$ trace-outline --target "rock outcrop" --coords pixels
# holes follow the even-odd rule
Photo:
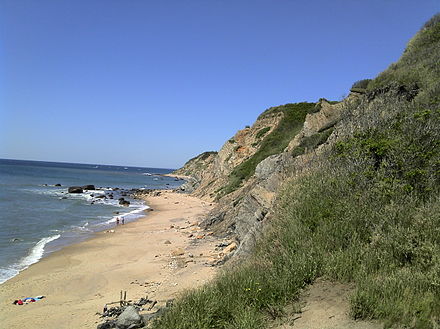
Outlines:
[[[218,205],[202,223],[202,227],[208,228],[218,235],[236,238],[238,245],[235,251],[235,255],[244,255],[251,250],[266,221],[270,220],[274,203],[280,187],[287,178],[298,175],[307,168],[307,164],[318,154],[322,153],[328,145],[335,142],[333,130],[341,118],[346,108],[359,101],[363,96],[358,93],[352,93],[342,101],[336,103],[322,99],[317,103],[312,113],[307,114],[302,128],[289,143],[283,152],[267,157],[256,166],[254,174],[242,183],[238,189],[219,198],[218,191],[228,183],[229,176],[234,168],[257,152],[262,139],[276,128],[283,116],[283,112],[277,112],[270,109],[261,115],[252,127],[238,131],[236,135],[225,143],[218,153],[205,153],[187,162],[183,168],[178,170],[176,174],[183,174],[189,177],[184,187],[186,191],[192,193],[196,196],[211,200],[218,198]]]
[[[228,178],[233,169],[242,163],[257,152],[264,137],[268,135],[276,128],[283,117],[283,112],[271,111],[274,108],[270,108],[266,112],[259,116],[255,123],[250,127],[238,131],[234,136],[224,143],[219,152],[205,152],[190,160],[180,169],[173,174],[187,176],[187,182],[181,187],[185,192],[192,193],[196,196],[210,201],[215,200],[218,196],[218,191],[228,183]]]

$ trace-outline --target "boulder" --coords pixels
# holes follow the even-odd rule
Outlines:
[[[62,185],[58,183],[53,186],[57,187],[61,187]]]
[[[119,203],[119,205],[126,206],[128,207],[130,204],[130,202],[126,200],[120,200]]]
[[[95,186],[93,185],[85,185],[81,187],[83,188],[81,189],[88,190],[95,190]]]
[[[118,329],[139,328],[143,326],[144,322],[143,323],[143,318],[139,315],[138,310],[133,306],[128,306],[118,318],[116,321],[116,326]]]
[[[79,186],[72,186],[68,188],[68,193],[83,193],[83,188]]]

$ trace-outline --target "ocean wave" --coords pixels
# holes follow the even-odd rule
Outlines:
[[[131,207],[136,207],[136,209],[126,213],[116,215],[104,223],[105,224],[110,224],[115,223],[117,218],[121,219],[124,218],[126,222],[133,221],[133,220],[143,216],[145,215],[140,213],[142,213],[146,210],[150,208],[150,207],[144,204],[137,204],[139,205],[134,205]]]
[[[21,271],[27,268],[31,265],[37,262],[42,258],[46,244],[61,237],[58,233],[57,235],[46,237],[39,240],[35,246],[30,250],[29,254],[16,263],[6,268],[0,268],[0,284],[6,281],[15,276]]]

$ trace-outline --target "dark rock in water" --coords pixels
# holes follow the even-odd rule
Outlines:
[[[72,186],[68,188],[68,193],[83,193],[83,188],[78,186]]]
[[[83,188],[81,189],[88,190],[95,190],[95,186],[93,185],[85,185],[81,187]]]
[[[118,201],[122,201],[126,200],[122,197],[118,199]]]
[[[61,199],[68,199],[66,198],[68,197],[65,196],[61,197]]]
[[[97,328],[98,329],[109,329],[116,328],[115,321],[111,320],[109,320],[105,322],[98,325]]]
[[[144,323],[142,318],[139,314],[137,309],[133,306],[128,306],[118,318],[116,321],[116,327],[119,329],[125,329],[132,328],[130,329],[138,328],[142,327]]]
[[[97,195],[99,196],[95,196],[95,198],[100,199],[106,199],[106,196],[104,195]]]
[[[130,204],[130,202],[126,200],[120,200],[119,203],[119,205],[126,206],[128,207]]]
[[[56,187],[61,187],[62,185],[58,183],[53,185]]]

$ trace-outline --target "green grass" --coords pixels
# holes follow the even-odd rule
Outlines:
[[[310,109],[314,108],[315,103],[310,103],[304,102],[302,103],[288,104],[273,108],[272,108],[261,115],[265,115],[277,113],[283,113],[283,118],[275,129],[263,139],[257,152],[252,156],[234,168],[229,177],[229,183],[221,189],[219,190],[218,197],[220,197],[235,191],[241,184],[245,180],[254,174],[256,166],[263,160],[269,156],[282,152],[292,138],[299,132],[303,125],[306,116]]]
[[[333,127],[331,127],[323,131],[307,137],[304,137],[299,145],[293,149],[292,154],[293,157],[298,156],[310,151],[325,143],[333,131]]]
[[[440,39],[440,24],[433,24],[428,28],[420,30],[413,39],[410,40],[402,56],[397,63],[391,64],[389,68],[368,84],[368,89],[371,90],[382,88],[392,83],[409,86],[415,84],[423,89],[427,89],[434,84],[438,83],[440,68],[438,64],[438,59],[440,55],[440,50],[438,46]]]
[[[302,288],[322,276],[342,282],[354,282],[356,289],[351,299],[351,316],[356,319],[380,319],[387,328],[439,328],[440,319],[440,80],[433,72],[412,81],[421,87],[415,97],[408,98],[401,88],[382,89],[386,72],[370,83],[381,89],[370,101],[347,105],[339,130],[339,141],[325,153],[308,164],[309,175],[303,175],[286,182],[274,210],[275,215],[259,240],[252,256],[239,266],[227,269],[215,280],[202,288],[188,292],[155,324],[155,328],[223,328],[264,328],[270,320],[280,316],[284,305],[296,300]],[[402,59],[413,58],[414,62],[406,70],[398,64],[399,70],[391,73],[396,76],[389,82],[395,85],[413,74],[413,68],[436,61],[439,57],[432,44],[423,42],[429,36],[439,50],[440,38],[432,37],[430,30],[438,31],[440,24],[435,24],[417,34]],[[430,53],[423,52],[422,45],[434,51]],[[415,57],[412,50],[421,55]]]
[[[257,132],[256,137],[256,139],[260,139],[262,137],[272,128],[270,127],[265,127],[261,129]]]

